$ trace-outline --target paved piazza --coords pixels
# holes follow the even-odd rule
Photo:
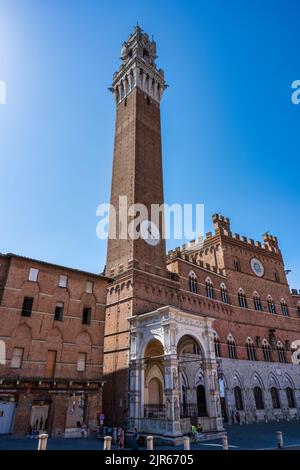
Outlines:
[[[296,421],[288,423],[286,422],[262,424],[256,424],[244,426],[231,426],[227,429],[229,441],[229,450],[263,450],[276,448],[276,431],[282,431],[283,433],[285,448],[299,450],[300,448],[300,421]],[[103,450],[103,440],[92,438],[82,439],[63,439],[53,438],[48,441],[48,450]],[[12,436],[0,436],[0,450],[33,450],[37,449],[38,440],[30,438],[16,438]],[[221,439],[200,444],[191,444],[191,450],[222,450]],[[170,447],[158,446],[156,450],[172,449],[170,450],[182,449],[182,446],[176,447]]]

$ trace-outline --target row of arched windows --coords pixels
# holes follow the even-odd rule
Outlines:
[[[230,334],[227,339],[227,343],[228,357],[231,359],[238,359],[236,344],[234,339],[232,335]],[[249,336],[246,341],[246,346],[247,356],[248,360],[253,361],[257,361],[256,350],[253,340]],[[271,348],[268,342],[264,339],[261,346],[263,353],[263,357],[265,362],[272,362]],[[282,363],[286,363],[286,359],[285,350],[281,342],[279,340],[276,347],[278,362]],[[215,335],[214,340],[215,353],[216,357],[222,357],[220,339]]]
[[[207,278],[205,282],[206,296],[210,299],[216,299],[215,293],[214,286],[210,278]],[[194,293],[198,293],[198,283],[196,274],[192,271],[189,275],[189,287],[190,291]],[[248,308],[248,300],[244,291],[241,287],[238,291],[238,305],[242,308]],[[220,286],[220,299],[223,303],[230,304],[230,299],[226,286],[223,282]],[[263,307],[261,299],[258,293],[254,291],[253,296],[253,303],[255,311],[263,311]],[[269,313],[276,314],[277,312],[276,305],[271,296],[269,295],[267,298],[267,304]],[[289,311],[287,303],[283,297],[280,303],[280,307],[282,315],[287,316],[289,315]],[[298,306],[298,314],[300,317],[300,303]]]
[[[263,395],[261,387],[255,386],[253,390],[255,405],[257,410],[261,410],[265,408],[264,403]],[[235,406],[237,410],[242,411],[244,410],[244,405],[242,391],[240,387],[236,386],[234,389]],[[270,391],[273,409],[277,409],[281,408],[278,390],[276,387],[271,387]],[[295,399],[293,390],[291,387],[287,387],[285,390],[288,406],[290,408],[295,408]]]

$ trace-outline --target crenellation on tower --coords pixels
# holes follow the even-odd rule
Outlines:
[[[230,225],[230,219],[220,214],[215,213],[212,217],[213,222],[215,231],[217,233],[222,233],[225,235],[231,236]]]
[[[141,90],[156,103],[159,104],[163,95],[164,90],[167,87],[164,76],[164,71],[157,66],[155,61],[157,57],[156,52],[156,44],[154,40],[150,40],[148,35],[142,31],[140,27],[136,26],[133,32],[123,44],[121,50],[121,57],[122,63],[118,71],[114,73],[112,86],[110,89],[113,93],[117,104],[121,103],[131,92],[134,88],[138,87]]]

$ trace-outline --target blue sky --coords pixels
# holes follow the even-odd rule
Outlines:
[[[113,73],[119,66],[120,47],[137,22],[157,40],[159,66],[164,69],[169,87],[162,101],[162,117],[165,199],[169,203],[205,203],[206,231],[211,230],[211,214],[218,211],[231,218],[232,231],[260,240],[262,233],[268,230],[278,236],[288,269],[293,269],[289,277],[291,286],[300,288],[300,250],[298,241],[300,232],[299,147],[300,106],[291,104],[291,82],[300,78],[299,43],[299,24],[300,4],[297,0],[159,1],[120,1],[64,0],[47,2],[35,0],[0,0],[0,79],[5,81],[7,89],[7,105],[0,105],[0,160],[1,166],[0,203],[0,252],[11,252],[82,269],[99,272],[105,264],[105,243],[96,238],[96,206],[109,200],[113,145],[115,105],[108,90]]]

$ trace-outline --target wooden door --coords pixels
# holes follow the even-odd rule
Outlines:
[[[57,351],[53,350],[49,350],[47,353],[47,357],[45,371],[46,377],[53,377],[54,375],[55,370],[56,360]]]

